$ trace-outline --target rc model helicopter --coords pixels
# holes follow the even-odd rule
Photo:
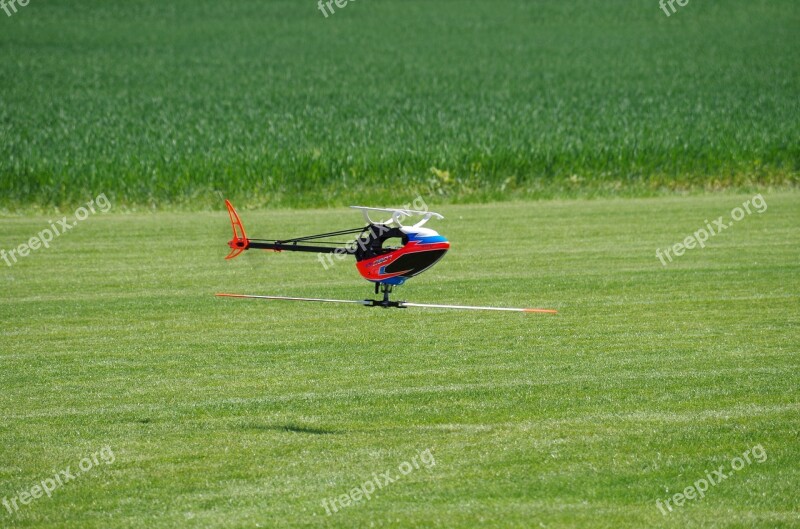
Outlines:
[[[330,303],[345,303],[384,308],[407,308],[411,307],[539,313],[557,313],[556,309],[520,308],[427,304],[389,300],[393,288],[402,285],[409,279],[429,269],[445,256],[450,247],[449,241],[433,229],[424,226],[430,219],[443,219],[443,215],[433,212],[408,209],[380,208],[356,206],[350,208],[361,211],[367,226],[281,240],[251,239],[247,236],[239,215],[230,201],[225,200],[233,231],[233,237],[227,245],[232,249],[225,259],[233,259],[245,251],[253,249],[318,253],[321,260],[325,254],[354,255],[356,262],[356,267],[363,278],[374,284],[374,294],[382,294],[382,299],[348,300],[220,293],[216,296],[224,297]],[[349,242],[331,242],[320,240],[343,235],[356,235],[355,239]],[[419,218],[416,223],[408,225],[403,222],[412,218]],[[382,220],[374,220],[371,215],[379,214]]]

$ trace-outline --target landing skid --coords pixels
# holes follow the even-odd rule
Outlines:
[[[375,283],[375,294],[383,293],[383,300],[364,300],[365,306],[388,308],[406,308],[404,301],[390,301],[389,296],[393,289],[393,285],[382,283]]]

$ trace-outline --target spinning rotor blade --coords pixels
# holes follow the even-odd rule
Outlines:
[[[538,313],[545,313],[556,314],[557,310],[534,308],[513,308],[497,307],[475,306],[444,305],[440,304],[425,304],[405,302],[400,302],[401,307],[439,308],[449,309],[472,310],[504,311],[511,312]]]
[[[297,301],[314,302],[337,303],[359,304],[363,305],[367,304],[363,301],[347,300],[312,298],[289,297],[281,296],[250,295],[219,293],[215,296],[221,297],[242,298],[255,299],[278,300]]]
[[[481,310],[532,313],[543,313],[556,314],[557,310],[534,308],[512,308],[498,307],[468,306],[433,304],[425,304],[406,302],[392,302],[391,307],[404,308],[412,307],[423,308],[437,308],[467,310]],[[253,295],[219,293],[215,296],[223,297],[255,299],[297,301],[310,302],[336,303],[357,304],[367,306],[381,306],[381,302],[377,300],[347,300],[316,298],[309,298],[278,296]]]

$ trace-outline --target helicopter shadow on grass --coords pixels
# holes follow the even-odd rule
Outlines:
[[[251,423],[238,426],[243,430],[268,431],[283,432],[316,435],[333,435],[345,432],[324,428],[316,428],[303,426],[292,424],[253,424]]]

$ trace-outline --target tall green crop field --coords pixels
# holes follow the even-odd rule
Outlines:
[[[119,204],[209,206],[225,195],[253,205],[332,205],[356,200],[386,203],[398,188],[405,197],[409,186],[427,185],[450,200],[607,194],[640,195],[672,190],[795,185],[800,169],[800,8],[796,2],[758,0],[692,1],[668,18],[654,1],[408,0],[361,0],[324,17],[314,0],[75,1],[34,0],[9,18],[0,12],[0,209],[73,205],[104,191]]]

